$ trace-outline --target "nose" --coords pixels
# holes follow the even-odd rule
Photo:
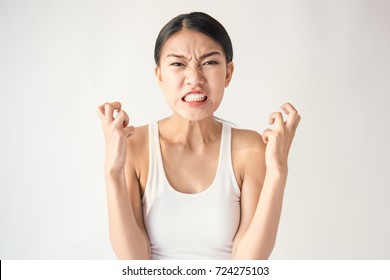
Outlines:
[[[204,82],[204,77],[202,71],[200,67],[193,69],[189,67],[188,66],[186,70],[186,74],[185,81],[186,85],[197,86],[195,85],[203,84]]]

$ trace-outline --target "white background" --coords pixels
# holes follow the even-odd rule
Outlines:
[[[30,1],[0,0],[0,199],[0,259],[115,259],[109,243],[103,167],[104,163],[104,144],[100,124],[95,112],[96,106],[106,101],[120,100],[136,126],[167,116],[170,112],[153,75],[153,56],[154,42],[162,26],[177,14],[202,10],[213,16],[225,26],[233,40],[235,69],[234,78],[216,115],[234,123],[239,127],[263,131],[268,127],[268,115],[286,101],[292,102],[303,116],[290,155],[290,171],[278,239],[271,259],[390,259],[390,167],[389,99],[390,88],[390,1],[301,1],[212,1],[208,0],[132,1],[85,0],[71,1]]]

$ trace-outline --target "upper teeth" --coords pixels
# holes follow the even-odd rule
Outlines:
[[[184,101],[189,102],[199,102],[204,101],[206,100],[206,96],[204,94],[200,93],[191,93],[189,94],[184,97]]]

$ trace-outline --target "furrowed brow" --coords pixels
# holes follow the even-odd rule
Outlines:
[[[201,55],[200,58],[199,56],[200,60],[202,60],[211,56],[216,55],[221,55],[219,51],[214,51]]]
[[[207,53],[200,56],[199,59],[200,60],[202,60],[211,56],[216,55],[220,55],[222,54],[218,51],[213,51],[208,53]],[[168,54],[167,57],[172,57],[182,59],[187,59],[184,55],[180,55],[172,53],[173,54]]]
[[[172,54],[168,54],[167,57],[173,57],[183,59],[187,58],[186,57],[182,55]]]

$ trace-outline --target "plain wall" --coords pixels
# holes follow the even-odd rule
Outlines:
[[[63,1],[22,1],[0,0],[0,181],[0,259],[115,259],[109,240],[104,175],[104,139],[95,108],[103,102],[119,100],[136,126],[168,116],[170,112],[154,77],[153,51],[155,38],[163,25],[177,14],[200,10],[211,14],[227,28],[233,42],[235,69],[233,80],[216,115],[235,123],[238,127],[264,131],[268,126],[268,116],[286,101],[293,103],[301,113],[302,119],[291,151],[289,175],[277,242],[271,259],[390,259],[390,253],[390,167],[389,103],[390,99],[390,1],[222,1],[201,0],[188,2],[176,0],[164,1],[97,1],[93,0]]]

